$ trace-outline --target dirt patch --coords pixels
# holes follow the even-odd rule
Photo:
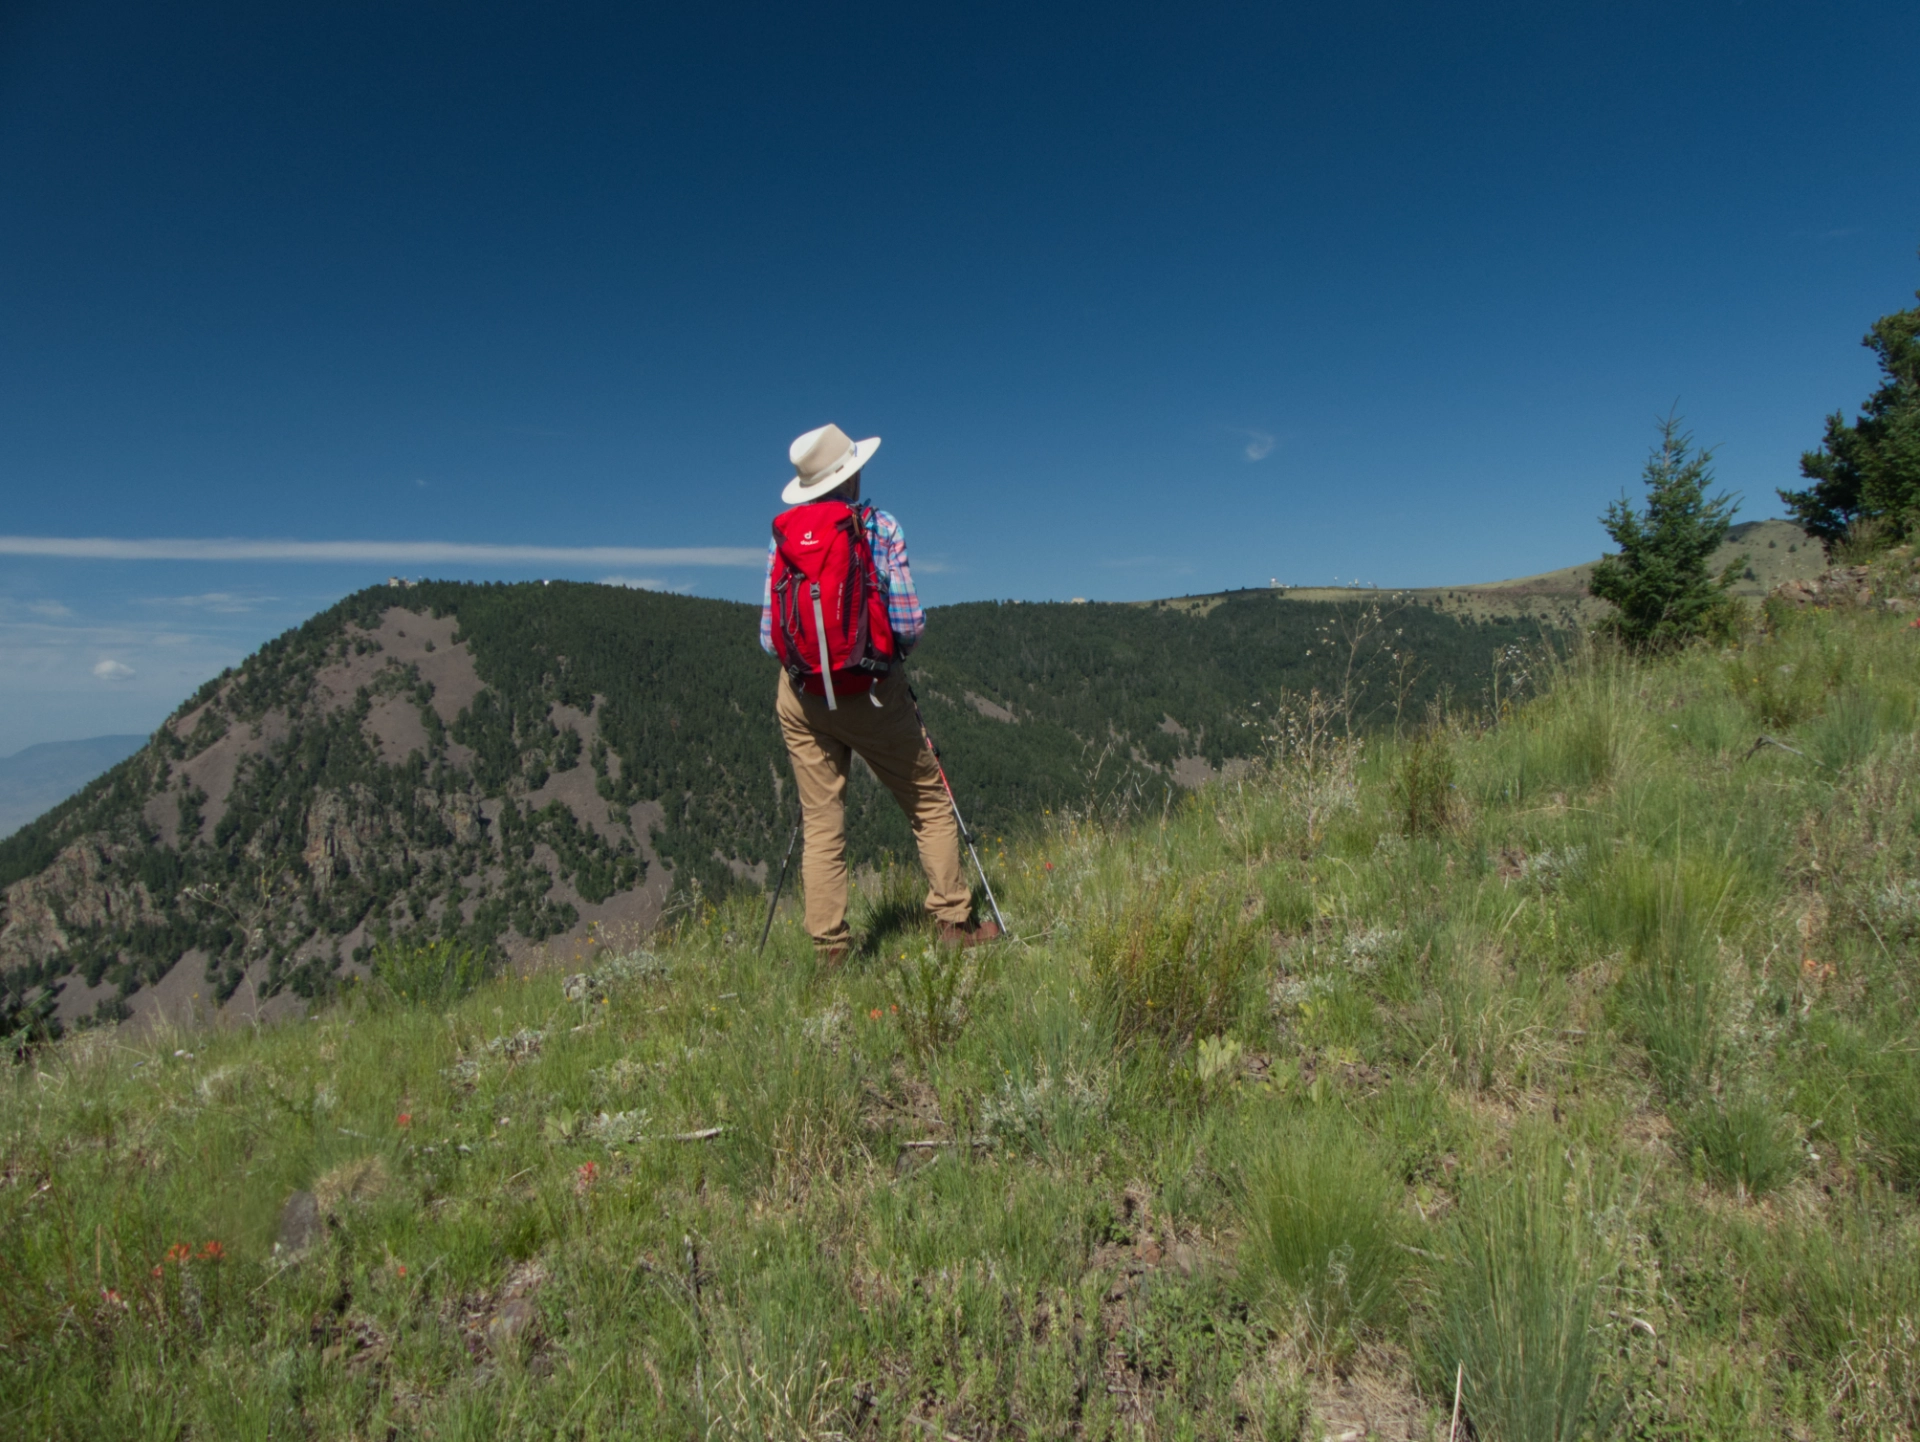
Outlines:
[[[397,606],[385,612],[377,629],[346,628],[350,641],[371,641],[373,649],[364,652],[351,647],[347,655],[317,672],[311,696],[324,715],[351,704],[361,688],[368,686],[388,667],[413,667],[432,692],[431,704],[443,723],[451,723],[483,688],[468,646],[454,641],[456,623],[453,617],[430,617]]]
[[[653,848],[651,838],[655,831],[664,828],[665,822],[664,806],[656,801],[642,801],[633,805],[628,814],[628,822],[642,855],[648,860],[650,868],[657,863],[657,856]]]
[[[361,730],[372,740],[383,764],[390,766],[402,764],[413,752],[428,756],[430,739],[416,704],[410,697],[387,696],[374,703]]]
[[[89,987],[78,973],[65,977],[65,985],[59,995],[54,1014],[63,1027],[70,1030],[80,1021],[92,1015],[99,1002],[117,994],[117,986],[104,979],[96,986]]]
[[[485,687],[478,675],[471,651],[466,642],[455,642],[456,620],[452,617],[429,617],[395,607],[386,613],[375,636],[390,657],[401,665],[415,665],[421,678],[432,688],[432,706],[443,723],[452,723]]]
[[[213,703],[209,701],[182,715],[178,716],[166,723],[166,728],[179,740],[184,742],[190,739],[194,731]]]
[[[132,1015],[122,1024],[124,1028],[145,1032],[170,1026],[182,1028],[203,1026],[215,1016],[218,1006],[205,979],[206,957],[199,949],[186,952],[158,981],[138,990],[127,1000]]]
[[[1345,1375],[1317,1374],[1311,1390],[1313,1421],[1307,1435],[1349,1442],[1424,1442],[1434,1436],[1434,1411],[1416,1391],[1406,1357],[1395,1349],[1371,1347],[1362,1349]],[[1443,1432],[1448,1419],[1442,1415],[1438,1425]]]
[[[1005,723],[1013,724],[1017,722],[1015,714],[1008,708],[969,691],[964,691],[963,695],[966,702],[981,715]]]
[[[511,933],[504,941],[510,969],[523,975],[560,964],[578,971],[593,952],[602,948],[613,937],[643,937],[657,925],[672,887],[671,870],[651,859],[646,877],[638,887],[614,894],[598,905],[583,901],[570,883],[557,880],[549,894],[553,900],[573,905],[579,914],[575,926],[541,943],[530,943]],[[537,862],[543,848],[536,848]]]
[[[584,901],[570,883],[557,878],[549,894],[554,901],[574,906],[579,916],[573,928],[539,943],[531,943],[510,932],[502,941],[510,970],[523,975],[559,964],[578,970],[592,952],[606,947],[619,937],[636,946],[657,924],[673,887],[673,870],[661,862],[651,843],[652,832],[664,822],[664,810],[658,802],[637,802],[627,814],[640,853],[648,867],[640,886],[614,894],[599,904]],[[543,843],[535,848],[534,862],[553,872],[558,862],[551,849]],[[502,877],[497,868],[489,870],[481,895],[498,886]],[[478,897],[470,897],[465,910],[469,915]],[[582,766],[579,770],[591,781],[592,771]]]
[[[588,712],[564,703],[554,703],[549,710],[549,721],[559,730],[572,730],[581,737],[584,753],[598,737],[597,709],[602,699],[596,696],[594,702],[595,711]]]
[[[161,846],[176,848],[179,817],[178,803],[180,792],[169,786],[155,792],[143,806],[142,818],[157,836]]]
[[[350,648],[345,658],[318,669],[308,695],[322,715],[329,715],[351,705],[361,689],[370,685],[388,664],[388,658],[376,647],[373,651],[363,652]],[[349,627],[347,635],[357,640],[366,638],[371,634]]]
[[[207,839],[224,816],[239,766],[248,757],[263,754],[273,742],[289,734],[286,713],[274,710],[255,725],[234,724],[219,739],[190,759],[175,763],[173,769],[182,789],[198,789],[208,797],[201,807],[201,826],[197,836],[176,837],[176,845]],[[171,795],[177,828],[177,794],[169,792],[161,796]]]
[[[1215,781],[1234,781],[1248,774],[1254,763],[1247,757],[1228,757],[1218,769],[1211,765],[1204,756],[1193,755],[1179,758],[1169,768],[1175,783],[1190,790],[1196,790]]]
[[[532,1299],[548,1279],[548,1269],[542,1261],[535,1259],[513,1265],[499,1289],[469,1293],[458,1301],[458,1323],[466,1349],[476,1365],[505,1354],[525,1356],[529,1351],[538,1352],[541,1342],[539,1315]]]
[[[890,1074],[889,1084],[884,1090],[870,1083],[863,1085],[863,1122],[870,1130],[881,1131],[897,1127],[912,1134],[909,1140],[943,1140],[948,1134],[948,1124],[942,1112],[937,1089],[911,1073],[903,1063],[896,1062]]]
[[[715,848],[712,858],[726,866],[736,880],[751,880],[755,885],[765,888],[768,872],[768,864],[764,861],[749,864],[727,855]]]
[[[308,1003],[294,993],[284,990],[265,998],[259,991],[266,983],[267,965],[263,959],[249,966],[239,986],[219,1011],[216,1021],[223,1026],[257,1026],[305,1018]]]
[[[597,789],[597,777],[590,766],[583,763],[563,772],[551,772],[542,786],[526,795],[525,804],[528,811],[537,812],[555,800],[560,801],[581,824],[590,827],[606,841],[615,842],[623,838],[624,830]]]

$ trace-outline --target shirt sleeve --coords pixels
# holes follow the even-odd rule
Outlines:
[[[772,621],[771,590],[777,543],[769,541],[767,571],[763,586],[763,602],[759,627],[759,645],[769,655],[775,654],[772,638]]]
[[[925,619],[910,569],[904,533],[897,520],[887,513],[879,512],[875,514],[876,563],[885,576],[889,590],[889,622],[904,657],[924,635]]]

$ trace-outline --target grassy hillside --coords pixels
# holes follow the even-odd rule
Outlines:
[[[862,905],[867,944],[843,971],[818,971],[790,906],[760,959],[751,895],[690,914],[650,953],[589,951],[576,979],[545,972],[424,1007],[365,993],[303,1026],[184,1037],[89,1034],[36,1053],[0,1089],[0,1430],[17,1437],[1445,1437],[1455,1398],[1479,1439],[1911,1437],[1920,1423],[1920,1057],[1913,948],[1920,935],[1920,637],[1879,607],[1783,616],[1743,647],[1644,664],[1576,657],[1539,699],[1402,738],[1343,744],[1314,709],[1276,694],[1258,772],[1166,803],[1126,794],[992,857],[1017,941],[956,958],[910,925],[912,876],[884,875]]]
[[[753,607],[603,586],[430,584],[363,591],[278,638],[185,703],[142,751],[0,845],[0,987],[14,1011],[70,1024],[326,993],[384,943],[447,940],[496,957],[579,940],[591,928],[652,926],[667,902],[757,888],[787,842],[793,804],[771,702],[777,668],[756,646]],[[1542,635],[1532,621],[1479,622],[1418,612],[1390,621],[1368,599],[1305,607],[1251,595],[1199,615],[1117,606],[967,605],[938,610],[910,668],[969,818],[985,835],[1019,834],[1066,810],[1151,795],[1161,802],[1258,752],[1258,698],[1321,686],[1347,695],[1358,725],[1389,719],[1444,692],[1471,695],[1487,687],[1497,657]],[[891,800],[861,767],[850,792],[850,847],[857,864],[911,851],[910,833]]]
[[[1589,595],[1587,588],[1593,561],[1545,573],[1495,582],[1415,589],[1399,593],[1410,603],[1448,615],[1475,619],[1528,618],[1559,627],[1589,626],[1603,617],[1612,607]],[[1826,567],[1823,546],[1790,521],[1768,520],[1735,524],[1708,564],[1715,575],[1745,556],[1746,561],[1733,588],[1733,594],[1756,601],[1786,581],[1811,579]],[[1291,600],[1324,602],[1352,596],[1353,591],[1334,588],[1294,587],[1284,592]]]

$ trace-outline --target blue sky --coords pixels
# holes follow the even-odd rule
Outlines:
[[[37,741],[150,728],[202,678],[339,596],[386,575],[609,577],[748,600],[792,435],[828,419],[886,440],[868,491],[903,520],[929,602],[1003,596],[1133,598],[1267,582],[1429,584],[1533,573],[1597,555],[1603,506],[1636,480],[1658,416],[1676,403],[1752,517],[1770,514],[1827,411],[1857,405],[1874,383],[1860,334],[1920,286],[1919,6],[1862,4],[766,6],[24,3],[0,11],[0,473],[8,551],[0,554],[0,754]],[[46,540],[362,543],[319,560],[193,545],[92,558]],[[516,558],[457,547],[623,548],[634,555]]]

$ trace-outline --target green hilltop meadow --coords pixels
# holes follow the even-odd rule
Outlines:
[[[626,800],[684,774],[630,784],[631,737],[694,729],[741,792],[669,820],[659,852],[708,877],[647,941],[583,939],[575,966],[488,978],[472,933],[394,925],[372,971],[297,1027],[94,1029],[31,1050],[0,1091],[0,1432],[23,1437],[846,1438],[1894,1438],[1920,1426],[1920,1058],[1913,955],[1920,932],[1920,636],[1907,624],[1912,566],[1897,552],[1823,610],[1769,605],[1731,639],[1642,660],[1597,644],[1509,652],[1498,696],[1432,686],[1349,731],[1336,688],[1274,672],[1180,712],[1195,685],[1159,670],[1216,626],[1286,625],[1275,599],[1229,597],[1200,617],[1143,607],[1141,630],[1088,631],[1078,661],[1042,607],[981,608],[963,646],[929,640],[922,687],[996,843],[988,860],[1016,939],[969,952],[934,950],[915,915],[916,876],[876,851],[857,919],[866,943],[844,969],[820,970],[789,903],[757,955],[764,892],[700,869],[706,854],[765,861],[783,836],[763,762],[711,652],[690,646],[672,684],[615,696],[618,665],[569,648],[562,668],[515,590],[410,595],[416,615],[457,617],[502,710],[442,720],[480,800],[495,766],[537,797],[566,762]],[[432,735],[432,677],[453,633],[367,675],[314,725],[340,742],[341,786],[375,785],[353,738]],[[321,649],[394,623],[363,598],[345,630],[297,634],[173,724],[181,748],[252,725]],[[516,801],[515,847],[616,870],[640,852],[620,827],[581,841]],[[1082,707],[1115,721],[1123,778],[1073,789]],[[1011,810],[1052,812],[1018,832],[988,808],[998,748],[1034,785]],[[464,833],[425,769],[400,803],[440,818],[452,877]],[[176,837],[204,805],[172,781]],[[1168,784],[1183,756],[1213,768],[1190,788]],[[116,779],[63,815],[109,805]]]

